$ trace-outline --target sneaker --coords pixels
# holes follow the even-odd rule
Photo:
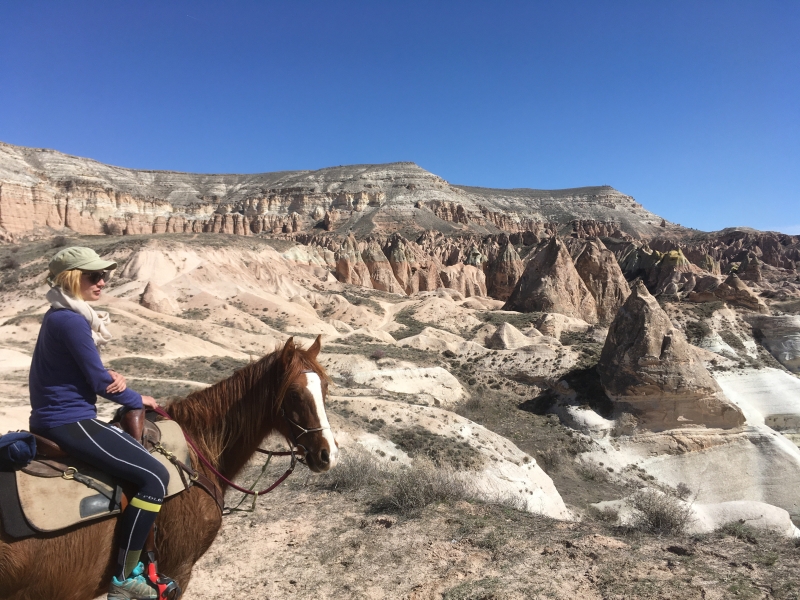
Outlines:
[[[144,571],[144,565],[140,562],[127,579],[121,581],[115,577],[112,578],[108,593],[107,600],[158,600],[158,592],[143,575]]]

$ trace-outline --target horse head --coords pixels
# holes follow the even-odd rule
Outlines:
[[[330,380],[324,369],[316,360],[321,348],[321,339],[319,335],[312,346],[306,351],[296,345],[291,337],[280,352],[280,362],[284,373],[278,410],[281,417],[277,419],[276,426],[279,432],[300,452],[309,468],[315,472],[324,472],[335,466],[338,454],[338,446],[332,433],[325,409],[325,404]]]

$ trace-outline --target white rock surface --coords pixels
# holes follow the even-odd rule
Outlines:
[[[788,512],[784,509],[761,502],[751,501],[734,501],[714,504],[693,504],[695,518],[690,531],[697,533],[709,533],[728,523],[744,521],[746,525],[759,529],[768,530],[785,537],[796,538],[800,537],[800,529],[795,527]]]
[[[497,328],[493,335],[486,339],[486,348],[509,350],[514,350],[531,345],[534,341],[509,323],[501,323]]]
[[[687,528],[687,533],[694,534],[710,533],[731,522],[742,522],[751,527],[768,531],[783,537],[800,538],[800,530],[794,525],[788,512],[781,508],[760,501],[734,501],[704,504],[686,501],[677,501],[692,512]],[[618,512],[618,524],[633,525],[637,514],[628,497],[620,500],[600,502],[592,505],[600,510],[612,509]]]
[[[485,353],[486,349],[482,346],[471,341],[466,341],[462,337],[447,331],[430,327],[426,327],[419,334],[402,339],[397,342],[398,345],[422,350],[435,351],[440,353],[446,350],[450,350],[456,354]]]
[[[525,499],[528,511],[559,519],[571,519],[572,515],[564,504],[550,477],[538,466],[535,460],[506,439],[469,420],[445,410],[426,406],[413,406],[372,397],[331,397],[331,402],[349,401],[348,409],[368,419],[382,418],[388,423],[401,423],[423,427],[436,434],[466,441],[487,458],[481,470],[461,472],[476,489],[489,498],[501,500],[513,495]],[[352,434],[352,441],[372,450],[380,450],[402,462],[409,460],[406,455],[381,436],[360,430]]]
[[[778,369],[767,368],[758,370],[749,370],[737,372],[718,372],[713,375],[729,399],[740,407],[750,425],[765,425],[777,430],[800,428],[800,379]]]
[[[777,360],[788,369],[796,373],[800,373],[800,315],[786,315],[778,316],[756,315],[747,315],[746,319],[763,337],[763,344]]]
[[[575,332],[582,333],[588,330],[590,327],[589,323],[581,319],[564,315],[557,313],[547,313],[540,318],[535,327],[543,334],[559,340],[562,333],[569,332]]]
[[[355,383],[396,393],[420,396],[419,400],[442,406],[448,406],[468,397],[467,393],[456,378],[440,366],[430,368],[415,368],[385,369],[362,371],[354,371],[352,375]]]

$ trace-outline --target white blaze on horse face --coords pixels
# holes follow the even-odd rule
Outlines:
[[[321,381],[320,376],[316,373],[306,373],[307,384],[307,388],[314,399],[317,416],[323,431],[321,432],[329,447],[329,457],[330,467],[335,466],[338,455],[338,448],[334,439],[326,413],[324,405]]]

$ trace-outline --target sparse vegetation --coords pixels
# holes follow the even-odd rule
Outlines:
[[[288,324],[288,320],[283,316],[275,318],[263,315],[259,316],[259,318],[263,323],[276,330],[281,332],[285,332]]]
[[[54,237],[52,241],[52,248],[61,248],[67,246],[69,243],[69,238],[63,235],[59,235]]]
[[[690,506],[674,496],[652,488],[646,488],[637,492],[631,496],[630,501],[632,507],[636,512],[633,525],[640,530],[659,535],[679,535],[684,533],[693,519],[693,514]]]
[[[438,465],[426,457],[419,457],[409,465],[400,465],[381,463],[365,449],[353,449],[342,452],[342,459],[335,469],[319,478],[322,486],[328,489],[343,492],[354,492],[359,496],[367,499],[374,510],[395,512],[408,516],[412,516],[431,504],[472,498],[476,494],[471,494],[468,486],[451,467]]]
[[[687,339],[691,344],[698,345],[704,337],[710,334],[712,330],[705,321],[699,320],[701,321],[689,321],[685,327],[685,332]]]
[[[207,319],[210,315],[210,310],[207,308],[192,308],[186,310],[180,315],[182,319],[195,320],[203,320]]]
[[[431,432],[427,429],[419,426],[415,426],[410,428],[393,430],[388,438],[412,457],[425,456],[436,465],[443,468],[453,468],[465,470],[472,470],[480,468],[484,463],[482,454],[476,450],[465,440],[442,436]]]
[[[404,325],[405,329],[396,330],[392,334],[395,339],[399,340],[419,334],[428,324],[421,322],[414,317],[414,307],[406,307],[399,311],[395,316],[395,322]]]
[[[0,269],[5,270],[15,270],[19,268],[20,264],[19,260],[16,256],[12,255],[4,256],[0,262]]]
[[[541,317],[543,313],[539,312],[523,313],[517,313],[509,311],[487,311],[479,315],[484,322],[495,325],[499,325],[503,323],[508,323],[521,330],[534,325]]]
[[[115,359],[108,362],[108,366],[128,377],[149,377],[169,379],[181,379],[206,383],[214,383],[229,376],[236,370],[246,365],[247,362],[224,356],[222,357],[192,357],[181,360],[159,361],[141,357],[127,357]]]
[[[410,467],[389,469],[384,491],[374,503],[375,507],[384,509],[406,515],[416,514],[430,504],[455,501],[469,498],[471,496],[469,488],[464,481],[450,468],[434,464],[431,460],[417,459]]]

